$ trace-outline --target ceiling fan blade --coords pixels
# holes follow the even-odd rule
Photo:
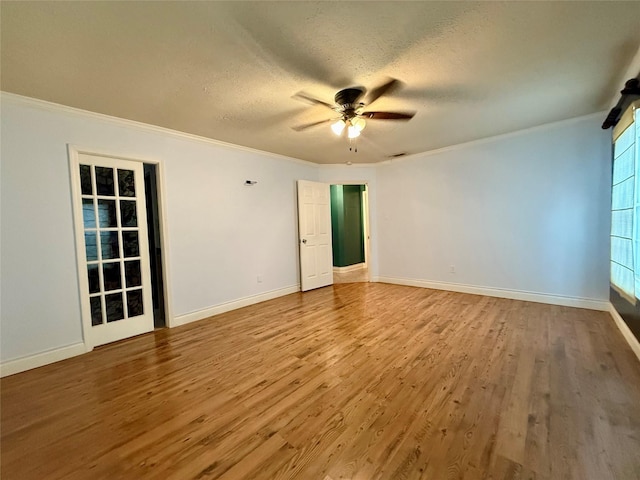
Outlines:
[[[383,120],[409,120],[415,116],[416,112],[414,111],[410,111],[408,112],[364,112],[360,115],[366,119]]]
[[[325,106],[331,109],[335,109],[335,105],[330,104],[314,97],[304,92],[297,92],[292,98],[308,103],[313,104],[317,104]]]
[[[323,120],[310,123],[300,125],[292,127],[291,128],[296,131],[302,131],[309,128],[326,123],[332,122],[335,119],[327,119]]]
[[[386,82],[370,91],[365,103],[369,105],[383,95],[390,93],[394,90],[401,86],[401,82],[397,79],[389,78],[390,79]]]

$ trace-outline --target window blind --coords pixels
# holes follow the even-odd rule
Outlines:
[[[635,302],[635,298],[640,298],[640,228],[638,220],[640,216],[640,175],[636,174],[636,163],[637,157],[636,146],[637,128],[633,122],[616,140],[614,146],[614,153],[612,187],[611,258],[611,282],[622,293]]]

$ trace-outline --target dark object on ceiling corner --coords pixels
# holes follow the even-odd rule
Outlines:
[[[624,89],[620,92],[621,96],[615,107],[610,111],[602,125],[602,129],[607,129],[616,125],[629,104],[639,98],[640,98],[640,79],[636,78],[633,78],[626,81]]]

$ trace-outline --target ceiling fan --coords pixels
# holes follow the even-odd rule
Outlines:
[[[392,78],[373,90],[363,99],[367,91],[364,87],[352,87],[341,90],[336,93],[334,99],[334,105],[314,97],[304,92],[297,93],[292,97],[299,100],[328,107],[336,112],[339,116],[292,127],[295,131],[302,131],[315,126],[332,122],[331,129],[338,137],[346,132],[348,138],[353,139],[357,138],[366,125],[366,120],[399,120],[408,121],[415,115],[415,111],[398,112],[366,111],[364,109],[382,96],[398,88],[402,83],[398,80]]]

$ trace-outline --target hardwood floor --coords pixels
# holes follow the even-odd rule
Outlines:
[[[607,313],[487,297],[375,283],[353,283],[283,297],[171,330],[166,329],[100,348],[91,353],[1,380],[1,466],[3,479],[288,479],[323,480],[354,479],[449,479],[624,480],[640,478],[640,365]]]

